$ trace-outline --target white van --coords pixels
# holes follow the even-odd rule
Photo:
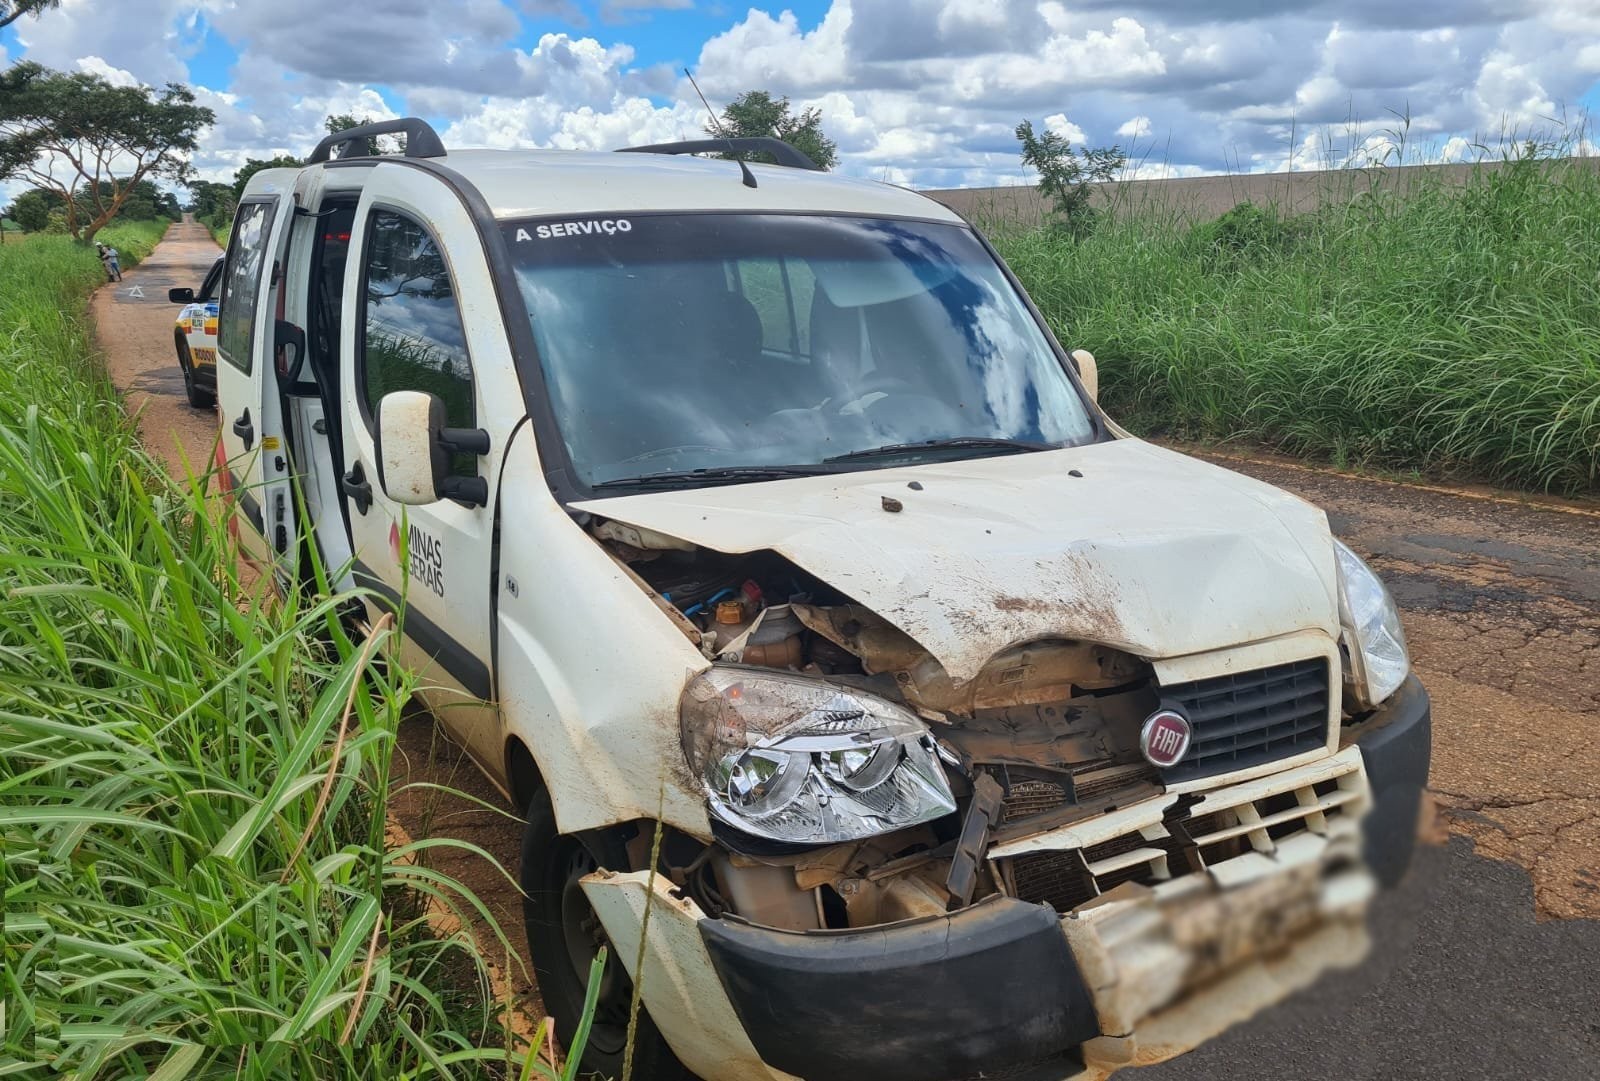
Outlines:
[[[223,274],[217,376],[225,460],[250,545],[292,583],[306,543],[375,609],[404,602],[405,651],[428,681],[427,704],[528,820],[521,872],[539,990],[561,1033],[573,1033],[594,951],[613,946],[585,1064],[618,1077],[633,980],[645,1004],[633,1076],[728,1081],[1059,1077],[1168,1058],[1365,950],[1364,916],[1374,885],[1394,883],[1408,865],[1430,753],[1430,717],[1389,594],[1311,505],[1268,486],[1128,436],[1096,407],[1093,358],[1065,351],[986,240],[945,206],[892,186],[828,176],[776,140],[689,142],[620,153],[446,151],[426,123],[406,119],[330,135],[303,169],[258,172],[240,202]],[[404,155],[366,157],[369,136],[404,133]],[[704,151],[771,155],[770,166],[683,156]]]

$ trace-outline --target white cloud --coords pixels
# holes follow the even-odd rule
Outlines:
[[[1046,117],[1044,121],[1044,127],[1048,130],[1063,137],[1071,144],[1080,145],[1088,142],[1088,137],[1082,128],[1068,120],[1064,114],[1057,113]]]
[[[194,47],[193,32],[187,27],[187,16],[195,6],[194,0],[63,0],[59,8],[11,24],[26,58],[60,70],[73,70],[81,57],[105,58],[107,65],[129,72],[144,84],[160,86],[170,80],[187,81],[187,70],[183,59]]]
[[[395,109],[437,120],[448,145],[603,147],[699,135],[705,113],[679,69],[687,61],[715,106],[757,87],[824,111],[824,130],[840,144],[842,171],[924,186],[1026,182],[1012,130],[1024,117],[1064,134],[1076,146],[1137,145],[1145,155],[1128,174],[1153,177],[1243,169],[1308,168],[1420,155],[1471,159],[1478,143],[1550,124],[1600,80],[1600,6],[1589,0],[1208,0],[833,0],[823,15],[806,18],[763,0],[717,9],[687,0],[385,0],[349,5],[315,0],[64,0],[59,10],[17,24],[9,54],[127,82],[193,81],[187,65],[209,34],[220,35],[241,53],[227,76],[195,91],[218,118],[195,162],[204,175],[222,179],[247,158],[309,151],[330,111],[387,118]],[[716,28],[689,56],[645,53],[643,35],[668,18]],[[530,42],[526,32],[554,20],[566,27]],[[604,34],[585,30],[585,8],[607,24]]]
[[[99,56],[78,57],[75,65],[81,72],[98,76],[115,87],[139,87],[142,81],[125,69],[113,67]]]
[[[1135,180],[1160,180],[1186,178],[1206,175],[1208,170],[1201,166],[1193,164],[1177,164],[1165,162],[1141,162],[1128,165],[1121,173],[1118,179]]]
[[[844,87],[851,84],[849,54],[845,40],[853,17],[850,0],[836,0],[816,29],[803,32],[794,13],[785,9],[777,18],[752,7],[743,21],[707,41],[701,50],[696,70],[703,89],[718,98],[729,98],[751,88],[771,87],[783,93]]]

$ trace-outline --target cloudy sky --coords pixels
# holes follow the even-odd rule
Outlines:
[[[95,71],[115,81],[188,82],[218,116],[195,163],[204,177],[226,180],[245,158],[310,151],[327,113],[426,116],[451,146],[606,148],[697,135],[706,115],[681,72],[690,66],[714,105],[758,87],[822,109],[825,130],[840,144],[843,171],[927,188],[1025,182],[1012,129],[1025,116],[1092,145],[1121,143],[1144,175],[1313,168],[1354,153],[1381,156],[1400,113],[1410,113],[1410,149],[1448,158],[1474,155],[1471,145],[1600,109],[1600,0],[798,0],[785,6],[745,6],[724,0],[64,0],[59,9],[0,30],[0,65],[26,57],[56,68]]]

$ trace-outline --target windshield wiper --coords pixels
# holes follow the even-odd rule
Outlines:
[[[926,451],[939,451],[949,449],[995,450],[1016,453],[1058,449],[1054,444],[998,437],[955,437],[910,443],[892,444],[828,457],[823,460],[830,463],[869,460],[873,458],[907,456]]]
[[[750,466],[710,467],[685,470],[672,470],[612,479],[591,484],[591,488],[596,491],[625,488],[675,487],[725,483],[752,482],[824,474],[833,472],[819,466],[780,466]]]

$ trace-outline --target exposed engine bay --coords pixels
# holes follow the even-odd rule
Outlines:
[[[1134,656],[1098,644],[1067,639],[1036,641],[1000,652],[974,680],[956,684],[926,648],[869,609],[772,551],[725,555],[620,523],[596,519],[590,531],[659,603],[709,660],[799,674],[820,686],[856,688],[902,706],[925,724],[952,798],[953,811],[896,831],[835,844],[796,846],[717,827],[718,843],[707,848],[688,837],[669,838],[662,855],[672,879],[710,915],[733,913],[753,923],[791,930],[861,927],[954,911],[997,893],[1051,903],[1064,913],[1125,882],[1169,875],[1165,859],[1134,860],[1118,873],[1096,877],[1080,853],[1043,853],[990,862],[990,847],[1112,812],[1164,792],[1158,773],[1139,752],[1140,724],[1160,703],[1151,667]],[[1089,857],[1115,857],[1150,843],[1176,857],[1182,828],[1165,846],[1140,834],[1099,846]],[[685,745],[694,761],[696,735],[686,723]]]

